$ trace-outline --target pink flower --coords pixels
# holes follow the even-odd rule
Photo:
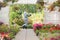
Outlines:
[[[33,24],[33,27],[34,31],[35,31],[38,24]]]
[[[57,40],[59,39],[53,38],[49,39],[52,40]]]
[[[36,27],[41,28],[42,28],[43,24],[39,23],[35,23],[34,25],[33,23],[33,27],[34,31],[38,28]]]

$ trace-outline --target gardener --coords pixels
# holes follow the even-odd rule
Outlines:
[[[26,11],[24,11],[24,16],[23,20],[24,20],[23,28],[27,28],[28,20],[28,15]]]
[[[32,14],[28,14],[27,11],[24,11],[24,16],[23,20],[24,20],[23,28],[27,28],[28,21],[28,17],[32,16],[30,15]]]
[[[24,28],[22,29],[27,28],[27,24],[23,24],[22,26]]]

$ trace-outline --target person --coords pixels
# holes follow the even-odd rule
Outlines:
[[[25,8],[24,15],[23,19],[24,21],[23,28],[27,28],[28,22],[28,17],[30,17],[32,15],[27,13],[28,12]]]
[[[22,25],[23,29],[25,29],[23,28],[27,29],[27,24],[24,24]]]
[[[24,11],[24,16],[23,21],[24,19],[24,24],[22,26],[23,28],[27,28],[28,20],[28,15],[26,11]]]
[[[28,24],[28,15],[26,11],[24,11],[24,23],[27,24]]]

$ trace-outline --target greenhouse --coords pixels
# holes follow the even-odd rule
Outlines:
[[[60,40],[60,0],[0,0],[0,40]]]

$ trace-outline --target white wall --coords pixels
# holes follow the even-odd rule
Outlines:
[[[51,23],[56,24],[60,24],[59,20],[60,22],[60,18],[58,17],[60,17],[60,13],[56,12],[57,13],[53,12],[49,12],[51,13],[45,13],[44,19],[45,17],[44,22],[45,23]]]
[[[44,22],[45,24],[50,23],[56,24],[60,24],[60,11],[59,13],[57,9],[59,8],[55,9],[55,11],[48,12],[50,11],[45,9],[44,12]]]
[[[0,21],[4,22],[5,24],[9,24],[9,6],[8,6],[1,8],[0,13]]]
[[[9,4],[5,7],[2,7],[0,11],[0,21],[6,23],[4,24],[9,24],[9,9],[11,8],[9,8],[12,3],[13,2],[9,2],[6,4]],[[0,0],[1,1],[3,2],[3,0]]]
[[[0,0],[2,3],[3,1],[4,0]]]
[[[17,4],[17,3],[20,4],[36,4],[37,0],[17,0],[19,1],[14,3]]]
[[[60,12],[58,12],[58,9],[60,8],[56,7],[55,6],[55,11],[49,12],[49,11],[46,7],[44,10],[44,22],[45,24],[50,23],[56,24],[60,24]],[[44,5],[47,7],[53,3],[54,2],[58,0],[52,0],[54,1],[50,0],[48,1],[50,2],[46,2],[48,3]],[[46,1],[47,0],[45,0],[45,1]]]
[[[54,2],[58,0],[44,0],[44,2],[48,2],[48,4],[52,4]]]

